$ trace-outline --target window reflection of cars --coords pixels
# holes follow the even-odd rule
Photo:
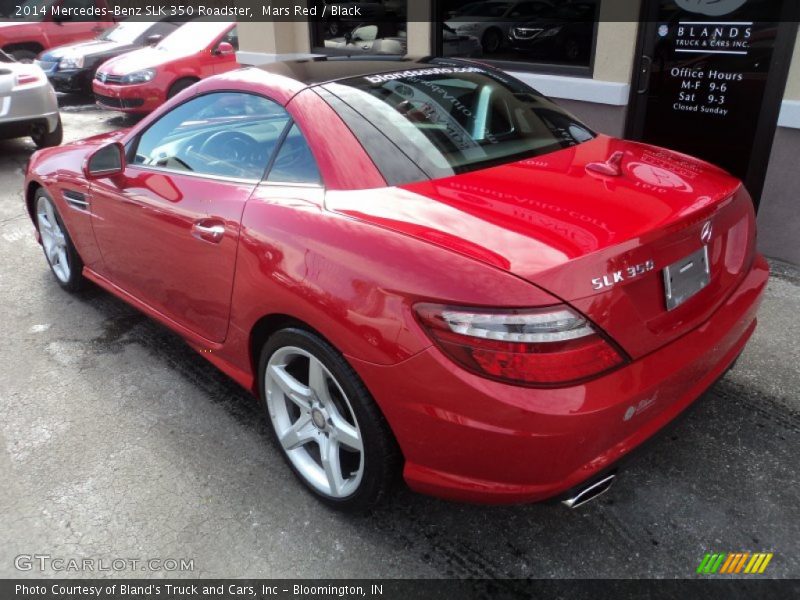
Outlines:
[[[362,24],[342,36],[324,41],[327,53],[334,55],[351,55],[355,54],[376,55],[388,54],[393,55],[405,55],[407,51],[407,33],[405,29],[398,28],[397,23]],[[442,55],[447,56],[455,56],[476,57],[482,55],[482,48],[479,40],[475,36],[460,35],[454,32],[446,26],[443,26],[443,48]]]
[[[509,46],[517,52],[534,53],[565,59],[571,62],[588,59],[592,42],[596,5],[592,1],[583,3],[567,5],[550,8],[542,11],[537,19],[511,27],[509,35]]]
[[[392,10],[380,0],[351,0],[347,1],[331,0],[325,0],[328,16],[325,20],[326,29],[328,34],[333,37],[340,36],[352,29],[360,23],[376,21],[388,16],[393,18],[400,15],[396,13],[397,7],[392,4]],[[338,9],[340,14],[332,17],[331,10],[334,6]]]
[[[520,22],[535,18],[542,12],[552,8],[552,4],[543,0],[527,0],[519,2],[513,2],[502,0],[491,0],[483,2],[476,2],[468,4],[453,12],[451,17],[446,21],[446,25],[454,30],[457,34],[474,36],[480,40],[484,53],[493,53],[499,51],[506,43],[511,27]]]

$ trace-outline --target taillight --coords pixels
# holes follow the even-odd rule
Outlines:
[[[628,359],[582,316],[564,305],[532,309],[474,309],[424,303],[415,305],[415,310],[421,322],[441,350],[460,365],[482,376],[522,385],[548,387],[569,385],[594,378],[624,364]]]
[[[16,84],[17,86],[29,84],[34,83],[40,81],[40,77],[36,74],[32,73],[23,73],[16,76]]]

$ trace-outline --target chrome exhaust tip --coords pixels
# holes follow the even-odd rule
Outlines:
[[[616,474],[611,474],[581,489],[574,495],[562,501],[564,505],[571,509],[575,509],[605,493],[611,486],[615,480]]]

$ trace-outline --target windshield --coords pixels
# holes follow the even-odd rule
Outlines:
[[[98,39],[105,40],[113,42],[129,44],[135,42],[138,37],[146,32],[154,24],[149,22],[126,22],[120,24],[113,28],[105,31]]]
[[[412,160],[431,178],[441,177],[546,153],[576,145],[593,138],[593,132],[559,107],[522,83],[501,73],[471,66],[445,66],[359,77],[325,85],[325,89],[353,108],[357,114],[366,119],[400,151]]]
[[[182,26],[162,40],[156,47],[159,50],[184,53],[188,51],[198,51],[209,46],[211,44],[231,27],[231,23],[217,22],[191,22]]]

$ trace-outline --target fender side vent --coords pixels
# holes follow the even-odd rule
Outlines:
[[[62,195],[65,201],[73,208],[88,212],[89,210],[89,203],[84,194],[73,190],[63,190]]]

